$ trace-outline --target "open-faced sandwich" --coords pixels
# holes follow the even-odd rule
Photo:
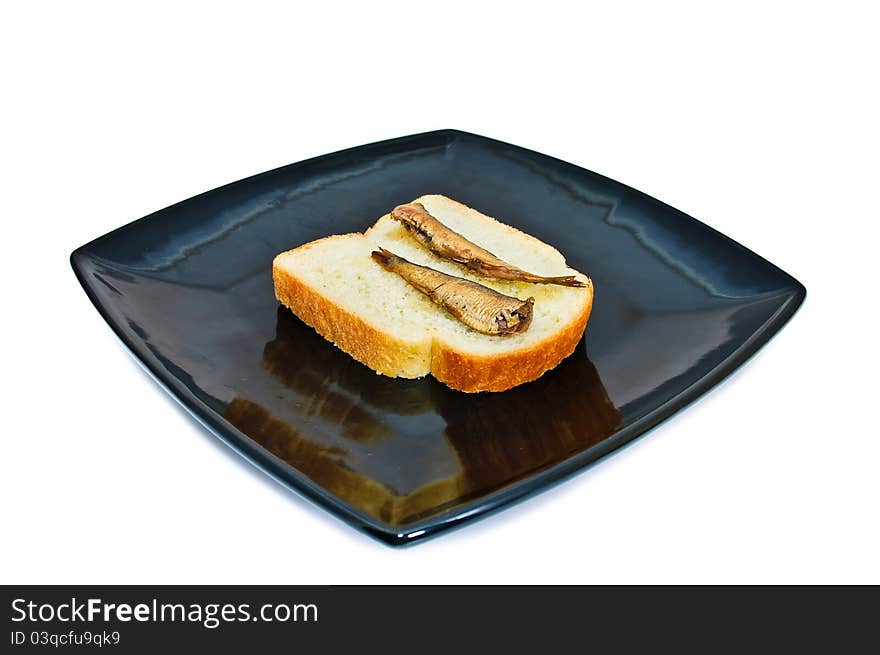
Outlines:
[[[538,378],[573,352],[585,329],[592,307],[593,285],[587,276],[566,266],[564,258],[554,247],[444,196],[427,195],[393,209],[363,233],[329,236],[277,255],[272,265],[276,297],[322,336],[376,372],[393,377],[417,378],[430,374],[455,389],[468,392],[501,391]]]

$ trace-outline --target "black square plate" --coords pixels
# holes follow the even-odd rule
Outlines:
[[[470,520],[545,488],[625,444],[706,392],[753,354],[791,317],[806,296],[802,285],[786,273],[708,226],[636,190],[568,163],[511,145],[451,129],[371,144],[297,163],[219,188],[147,216],[80,247],[71,255],[72,265],[87,294],[117,335],[165,388],[214,433],[275,478],[363,530],[391,544],[408,543]],[[378,376],[319,337],[274,300],[271,260],[279,252],[327,235],[361,231],[394,206],[429,192],[444,194],[511,224],[562,250],[570,265],[592,277],[597,292],[585,338],[570,358],[538,380],[503,393],[470,395],[450,390],[433,379],[399,380]]]

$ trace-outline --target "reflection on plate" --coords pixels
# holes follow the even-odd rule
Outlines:
[[[490,492],[596,443],[611,434],[620,420],[581,344],[559,367],[533,382],[501,394],[462,394],[431,379],[400,380],[379,376],[330,345],[286,310],[279,309],[276,337],[265,346],[262,365],[307,404],[306,412],[295,412],[334,427],[334,439],[316,440],[309,431],[284,420],[256,401],[240,397],[233,398],[223,414],[230,423],[271,452],[349,504],[395,527],[439,513],[480,494]],[[441,430],[420,439],[418,448],[402,448],[394,442],[394,423],[403,417],[443,426]],[[396,472],[360,464],[370,458],[393,461],[395,468],[404,468],[412,472],[402,489]],[[449,464],[438,472],[437,460]],[[382,451],[386,448],[397,456],[389,457]],[[436,442],[425,448],[425,438]]]

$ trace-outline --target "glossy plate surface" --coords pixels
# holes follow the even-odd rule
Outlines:
[[[276,478],[361,529],[391,544],[410,543],[534,493],[623,445],[706,392],[762,346],[793,314],[806,294],[801,284],[769,262],[696,220],[633,189],[570,164],[508,144],[449,129],[372,144],[298,163],[219,188],[140,219],[75,250],[70,260],[91,301],[130,350],[175,397],[217,435]],[[271,277],[271,260],[279,252],[327,235],[362,231],[392,207],[427,193],[442,193],[519,228],[562,250],[571,266],[588,274],[596,284],[595,304],[585,337],[571,357],[539,380],[503,393],[470,395],[450,390],[433,379],[399,380],[378,376],[329,344],[275,301]]]

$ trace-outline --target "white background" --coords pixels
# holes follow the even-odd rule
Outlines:
[[[724,13],[701,3],[613,4],[616,9],[580,9],[545,1],[516,4],[453,3],[338,6],[314,2],[300,9],[247,2],[247,12],[220,4],[149,3],[134,11],[120,3],[22,3],[0,16],[2,240],[3,447],[0,456],[0,580],[4,583],[145,583],[880,582],[880,445],[877,414],[878,182],[878,23],[861,4],[739,4]],[[68,265],[69,251],[121,224],[216,186],[297,160],[363,143],[447,126],[467,130],[547,153],[623,181],[709,223],[795,275],[809,290],[803,309],[767,347],[712,393],[628,449],[547,493],[481,522],[410,549],[394,550],[372,541],[269,480],[189,419],[134,363],[87,300]]]

